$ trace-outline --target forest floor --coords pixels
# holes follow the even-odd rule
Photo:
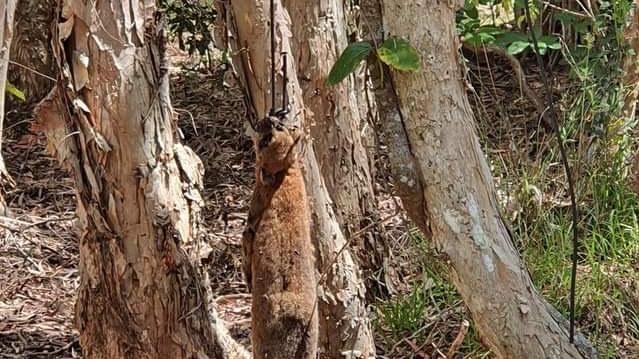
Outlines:
[[[73,307],[78,283],[78,246],[73,230],[75,201],[72,181],[44,151],[44,137],[28,132],[29,112],[12,111],[8,114],[3,152],[17,186],[9,190],[7,200],[14,215],[0,219],[0,358],[81,358],[76,332],[73,328]],[[242,124],[247,115],[241,90],[225,80],[223,71],[189,70],[183,54],[173,50],[172,99],[184,140],[202,159],[206,170],[204,194],[205,204],[203,233],[213,248],[208,261],[217,306],[235,338],[245,344],[249,344],[250,300],[241,275],[239,245],[253,183],[253,155],[250,141],[244,134]],[[432,251],[415,231],[407,230],[399,217],[390,236],[390,252],[401,275],[395,296],[379,299],[371,308],[380,358],[445,358],[456,338],[464,339],[454,358],[486,358],[492,356],[481,344],[461,300]],[[505,152],[519,153],[533,138],[550,147],[550,135],[539,129],[535,105],[520,95],[516,81],[506,63],[497,61],[491,65],[470,63],[470,78],[476,91],[469,94],[478,117],[478,128],[491,162],[501,197],[510,198],[504,184],[512,184],[513,175],[505,175],[518,159],[504,156]],[[613,347],[608,358],[639,358],[639,346],[637,305],[631,298],[639,298],[638,274],[606,266],[609,279],[628,292],[628,296],[612,297],[596,308],[605,311],[600,315],[586,313],[580,316],[580,326],[606,348]],[[565,261],[546,263],[529,250],[539,248],[523,239],[518,244],[530,265],[533,276],[548,275],[546,280],[537,281],[545,295],[565,313],[565,293],[548,292],[554,288],[545,282],[557,277],[557,272],[543,271],[544,265],[565,265]],[[503,203],[517,231],[528,208],[514,197]],[[553,185],[543,189],[544,202],[554,203],[559,200],[550,194]],[[529,83],[539,94],[542,90],[537,75],[529,77]],[[639,268],[638,261],[629,260],[622,268]],[[562,181],[561,175],[552,170],[555,180]],[[591,267],[582,265],[582,272],[594,271]],[[555,247],[548,245],[543,249],[554,252]],[[620,317],[612,312],[618,309],[624,314]],[[598,291],[611,289],[601,284]],[[551,207],[563,211],[563,204]],[[583,299],[585,309],[591,303]],[[581,294],[590,295],[584,288]]]

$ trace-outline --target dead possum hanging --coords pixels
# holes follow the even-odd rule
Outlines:
[[[301,136],[300,130],[286,127],[280,119],[269,116],[259,122],[253,137],[256,151],[256,184],[249,212],[248,223],[242,242],[244,274],[252,294],[252,334],[253,354],[256,359],[315,359],[317,354],[318,324],[316,305],[316,282],[314,252],[310,232],[310,215],[304,182],[295,147]]]

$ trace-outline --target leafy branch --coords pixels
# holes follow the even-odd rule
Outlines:
[[[381,44],[376,50],[374,45],[367,41],[362,41],[349,44],[333,66],[328,76],[327,83],[330,85],[336,85],[356,70],[363,61],[373,54],[375,55],[377,59],[390,67],[400,71],[410,72],[414,72],[421,69],[421,59],[419,53],[407,40],[395,37],[390,37]]]

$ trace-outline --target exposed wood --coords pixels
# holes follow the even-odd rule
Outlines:
[[[39,107],[37,113],[39,126],[46,131],[50,151],[72,172],[77,187],[80,251],[80,285],[76,309],[76,321],[84,358],[248,358],[248,354],[228,334],[214,310],[209,311],[210,297],[206,274],[201,271],[199,253],[204,244],[198,235],[203,167],[197,156],[175,138],[175,128],[169,95],[169,85],[162,27],[158,25],[155,0],[85,2],[81,0],[65,0],[56,33],[53,51],[60,70],[60,84]]]
[[[348,250],[343,250],[338,258],[334,258],[347,242],[335,215],[331,199],[324,183],[315,153],[314,143],[308,137],[305,141],[301,162],[311,210],[311,231],[317,252],[317,266],[324,274],[325,280],[319,284],[318,293],[320,358],[348,357],[353,358],[374,356],[371,331],[364,299],[365,289],[359,275],[359,271]],[[228,41],[235,65],[257,118],[264,118],[270,107],[269,62],[265,44],[269,43],[267,22],[268,8],[264,1],[231,1],[227,8],[217,3],[228,33],[223,35],[222,41]],[[304,102],[295,63],[288,61],[288,93],[291,100],[290,124],[299,123],[301,128],[308,128],[310,116]],[[277,10],[277,47],[291,55],[290,17],[277,0],[276,4]],[[281,62],[277,62],[277,82],[281,83]]]
[[[468,307],[484,341],[499,358],[592,358],[597,356],[592,346],[580,335],[577,346],[570,343],[565,323],[537,292],[521,258],[512,243],[511,235],[499,214],[491,174],[477,138],[472,112],[465,93],[458,63],[459,42],[455,28],[455,10],[463,5],[462,1],[450,0],[434,3],[422,0],[409,2],[397,0],[383,0],[381,11],[384,31],[409,40],[421,53],[423,69],[416,73],[391,72],[401,112],[391,120],[398,123],[386,135],[406,138],[407,147],[390,149],[399,152],[397,158],[412,158],[415,171],[395,173],[395,179],[410,188],[414,187],[419,200],[400,192],[405,203],[420,202],[419,206],[407,205],[410,215],[424,232],[431,237],[435,247],[450,265],[453,281]]]

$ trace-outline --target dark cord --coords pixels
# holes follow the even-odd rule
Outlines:
[[[542,80],[546,89],[546,95],[550,117],[549,121],[557,137],[561,159],[566,175],[568,183],[568,188],[571,200],[573,236],[572,245],[573,245],[571,278],[570,289],[570,343],[574,343],[575,305],[575,299],[578,247],[577,249],[578,237],[578,212],[574,187],[572,176],[565,148],[557,118],[550,85],[542,59],[540,55],[538,43],[534,30],[529,8],[529,0],[524,0],[524,9],[529,31],[532,41]],[[547,117],[543,113],[542,116]]]
[[[283,81],[282,88],[282,111],[286,112],[288,109],[287,87],[287,55],[284,51],[282,54],[283,60]]]
[[[272,114],[276,106],[275,82],[275,36],[274,13],[274,0],[270,0],[270,45],[271,79],[271,107],[270,114]]]
[[[281,120],[290,112],[288,98],[287,87],[288,83],[287,74],[287,54],[284,52],[281,53],[282,57],[283,67],[282,101],[281,108],[277,108],[276,99],[276,80],[275,57],[275,21],[274,0],[270,0],[270,53],[271,71],[270,75],[271,79],[271,107],[268,113],[268,116],[279,118]]]

